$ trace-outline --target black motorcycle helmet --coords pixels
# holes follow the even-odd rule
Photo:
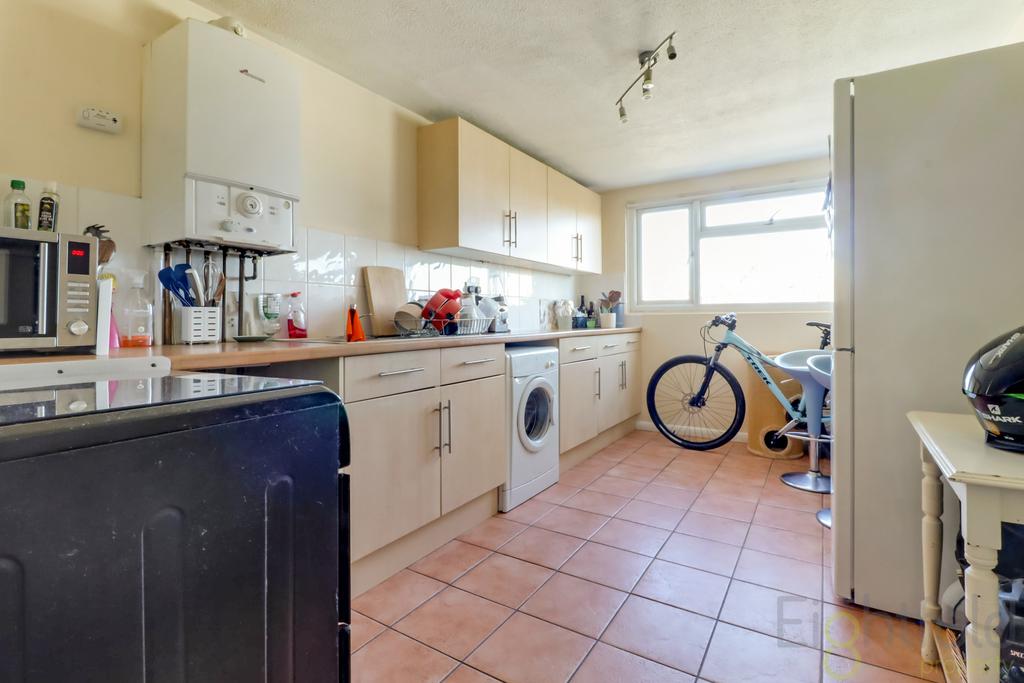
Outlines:
[[[965,369],[962,392],[967,395],[982,426],[987,431],[987,441],[990,445],[1004,449],[1024,452],[1024,327],[1020,327],[991,341],[973,355]]]

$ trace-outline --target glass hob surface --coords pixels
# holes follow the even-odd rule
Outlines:
[[[79,380],[66,384],[5,390],[0,386],[0,427],[16,424],[70,416],[149,407],[199,400],[243,395],[320,384],[316,381],[270,378],[210,373],[181,373],[157,377],[94,381]]]

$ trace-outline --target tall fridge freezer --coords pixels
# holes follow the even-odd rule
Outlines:
[[[835,281],[833,413],[833,576],[835,594],[867,606],[916,618],[922,596],[920,484],[921,468],[918,443],[905,415],[910,410],[970,412],[960,388],[965,362],[984,342],[1024,322],[1024,82],[1024,43],[835,82],[834,157],[833,161]],[[947,529],[955,533],[956,516],[947,515]]]

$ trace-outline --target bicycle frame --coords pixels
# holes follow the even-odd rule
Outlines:
[[[794,407],[781,389],[765,368],[765,364],[776,367],[774,361],[762,353],[733,331],[727,328],[724,338],[716,344],[714,354],[709,361],[709,369],[699,390],[693,400],[700,400],[696,397],[703,397],[710,383],[712,371],[717,364],[722,353],[726,348],[733,347],[738,352],[766,386],[792,420],[806,421],[806,411],[802,397],[798,406]],[[822,418],[824,424],[831,421],[830,415]]]

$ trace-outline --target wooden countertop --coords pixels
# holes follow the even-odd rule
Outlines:
[[[642,332],[640,326],[622,328],[506,333],[466,336],[450,336],[413,339],[385,338],[353,343],[339,342],[295,341],[284,340],[247,343],[230,342],[219,344],[175,345],[146,348],[124,348],[111,351],[110,358],[121,358],[163,356],[169,358],[173,370],[205,370],[266,365],[278,363],[435,348],[447,348],[488,344],[555,341],[567,337]],[[28,356],[0,357],[0,364],[66,360],[94,359],[95,356],[32,355]]]

